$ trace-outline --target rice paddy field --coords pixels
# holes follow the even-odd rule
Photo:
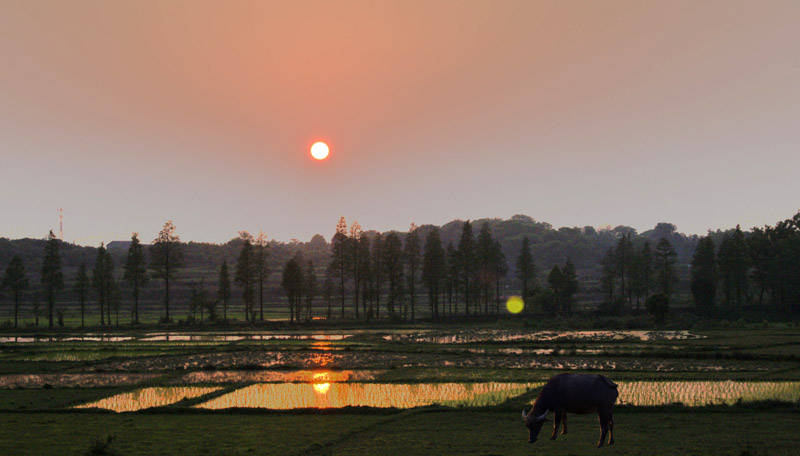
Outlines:
[[[318,330],[145,330],[93,331],[82,333],[0,333],[0,455],[62,454],[355,455],[469,454],[474,455],[573,454],[644,454],[747,455],[796,454],[800,449],[800,328],[784,326],[678,331],[546,331],[505,328],[502,322],[463,327],[429,325],[401,328]],[[551,414],[536,444],[527,444],[528,433],[520,419],[520,409],[529,410],[546,380],[562,372],[601,373],[617,383],[620,395],[614,410],[616,444],[598,450],[595,445],[600,434],[596,415],[569,415],[569,433],[550,441]]]

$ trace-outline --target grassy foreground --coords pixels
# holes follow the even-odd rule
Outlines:
[[[113,434],[114,440],[109,449],[123,455],[168,455],[189,454],[212,455],[292,454],[325,455],[424,455],[437,454],[490,455],[553,455],[574,454],[657,455],[661,454],[702,455],[795,455],[800,444],[800,412],[789,410],[723,410],[683,409],[648,411],[620,408],[615,415],[617,444],[599,450],[594,447],[599,434],[596,416],[570,416],[570,432],[554,441],[549,440],[549,425],[543,428],[539,441],[532,445],[527,443],[527,433],[516,411],[411,411],[385,415],[347,414],[238,414],[234,413],[186,414],[0,413],[0,455],[48,454],[59,455],[86,454],[94,442]]]

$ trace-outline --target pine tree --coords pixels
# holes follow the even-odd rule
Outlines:
[[[330,266],[335,273],[340,285],[341,309],[341,318],[345,317],[345,282],[347,274],[348,264],[347,258],[348,248],[347,225],[344,217],[341,217],[337,224],[336,231],[331,241],[331,245],[332,253]]]
[[[501,296],[500,287],[501,280],[506,278],[509,270],[505,254],[503,253],[501,245],[499,241],[495,241],[494,245],[492,258],[493,260],[495,284],[495,313],[499,315]]]
[[[267,262],[269,254],[268,249],[268,243],[266,234],[260,231],[255,241],[255,253],[254,257],[255,265],[255,274],[258,281],[260,320],[264,321],[264,297],[263,286],[270,272]]]
[[[660,279],[661,291],[669,299],[672,293],[677,276],[676,267],[676,259],[677,255],[672,246],[666,238],[662,237],[659,241],[656,247],[656,263],[658,267]]]
[[[462,287],[465,305],[465,313],[469,316],[471,301],[475,300],[473,299],[471,291],[474,286],[473,277],[475,273],[475,242],[471,225],[469,221],[465,221],[462,227],[462,234],[460,238],[456,253],[460,275],[460,284]]]
[[[81,310],[81,327],[85,327],[85,305],[88,299],[90,288],[90,280],[87,273],[86,264],[82,261],[75,279],[73,290],[78,297]]]
[[[56,298],[59,291],[63,288],[64,284],[61,258],[59,252],[59,241],[54,234],[52,230],[50,230],[44,250],[44,257],[41,269],[41,281],[47,301],[48,310],[49,328],[53,329],[54,310]]]
[[[402,244],[396,232],[391,232],[385,236],[382,247],[383,264],[389,284],[388,305],[388,310],[390,318],[396,318],[395,311],[395,306],[402,291],[403,265]]]
[[[717,278],[716,260],[715,247],[713,241],[710,237],[703,237],[699,241],[693,256],[691,271],[691,289],[697,309],[700,313],[709,314],[713,311],[715,301]]]
[[[14,255],[6,269],[0,288],[8,288],[12,293],[14,305],[14,327],[18,329],[18,320],[19,306],[23,293],[29,288],[29,282],[26,276],[25,268],[21,258],[17,255]]]
[[[111,309],[113,281],[113,263],[110,255],[105,248],[103,242],[98,249],[92,279],[92,286],[94,287],[98,297],[98,302],[100,309],[101,321],[101,325],[106,324],[106,318],[108,325],[112,323]]]
[[[416,291],[415,287],[417,277],[419,273],[419,264],[421,259],[419,234],[418,234],[416,225],[412,223],[405,241],[404,252],[404,258],[408,273],[408,279],[410,302],[411,316],[411,320],[415,320],[415,299]]]
[[[422,263],[422,278],[423,286],[427,288],[431,315],[434,319],[439,317],[439,304],[442,291],[442,287],[446,274],[445,254],[438,228],[434,228],[427,236],[424,247],[424,253]]]
[[[479,288],[482,295],[484,307],[484,314],[488,315],[489,311],[490,292],[494,281],[494,269],[493,265],[494,241],[488,222],[485,222],[481,224],[476,244],[477,276]],[[477,306],[476,313],[480,310],[480,305]],[[479,300],[482,296],[478,296]]]
[[[255,315],[253,311],[255,294],[255,282],[257,279],[256,259],[254,254],[251,235],[245,231],[240,231],[240,239],[243,241],[239,256],[237,260],[235,276],[235,284],[240,287],[242,293],[242,297],[245,307],[245,315],[246,321],[251,321]]]
[[[561,271],[562,273],[562,310],[567,314],[571,313],[574,294],[578,291],[579,285],[575,268],[570,259],[568,259]]]
[[[138,238],[138,233],[133,233],[131,239],[131,243],[128,250],[123,277],[128,283],[132,290],[134,299],[133,320],[134,323],[139,323],[139,302],[140,288],[148,283],[147,267],[145,258],[144,249]]]
[[[384,281],[383,245],[383,238],[381,234],[377,232],[372,241],[371,253],[372,263],[372,268],[375,293],[375,314],[376,318],[380,318],[380,309],[381,287]]]
[[[522,283],[521,294],[525,307],[528,308],[528,303],[532,303],[533,296],[535,288],[537,271],[530,251],[529,240],[527,236],[523,238],[519,256],[516,263],[516,273],[518,280]]]
[[[563,275],[561,270],[558,265],[555,264],[548,275],[548,285],[552,292],[552,301],[550,304],[551,308],[550,310],[555,312],[560,309],[563,295],[564,285]]]
[[[183,267],[183,254],[179,236],[175,232],[175,227],[171,219],[165,223],[165,224],[150,248],[150,269],[152,269],[154,277],[163,280],[165,285],[165,313],[164,322],[170,322],[170,282],[174,277],[178,269]]]
[[[227,261],[223,261],[219,271],[218,288],[218,295],[219,299],[223,304],[223,321],[227,322],[227,311],[228,305],[231,295],[230,274],[229,276]]]

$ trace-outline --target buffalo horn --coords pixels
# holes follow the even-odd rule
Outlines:
[[[544,421],[548,412],[547,410],[540,416],[536,417],[536,420],[539,421]]]
[[[523,408],[522,413],[522,417],[524,421],[526,418],[526,414]]]

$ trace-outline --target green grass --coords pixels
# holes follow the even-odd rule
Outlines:
[[[518,416],[519,410],[497,411],[461,410],[451,411],[416,411],[383,415],[341,413],[269,414],[214,413],[193,414],[0,413],[0,455],[82,455],[94,441],[114,435],[113,448],[125,455],[203,454],[208,455],[286,454],[331,455],[506,455],[553,454],[596,455],[601,452],[618,455],[678,454],[693,455],[740,455],[746,450],[755,455],[791,455],[800,445],[800,413],[783,410],[732,410],[726,411],[665,409],[661,411],[618,410],[615,414],[615,445],[602,450],[594,448],[600,433],[595,415],[569,416],[569,433],[550,442],[550,423],[546,424],[535,445],[527,444],[528,433]]]

